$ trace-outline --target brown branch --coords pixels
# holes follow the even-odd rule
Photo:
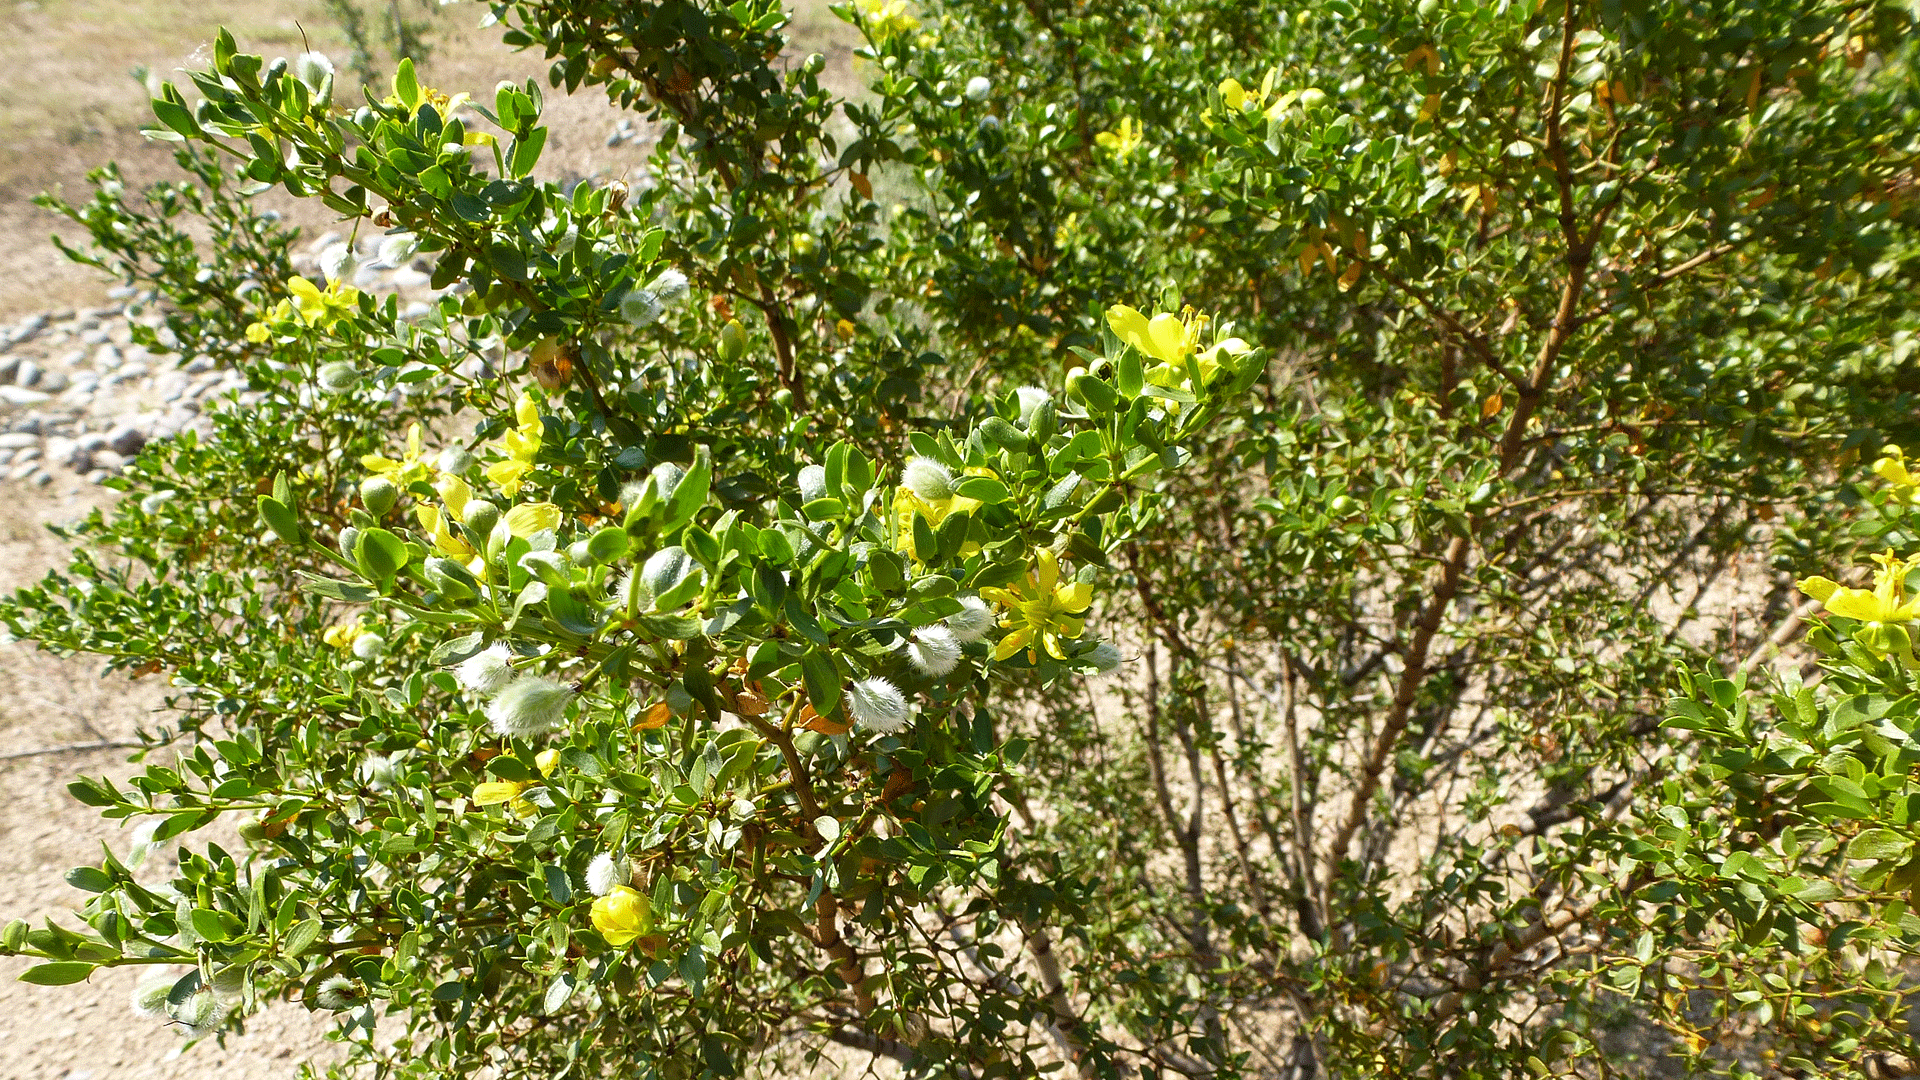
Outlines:
[[[835,962],[834,974],[852,990],[856,1007],[862,1014],[872,1013],[876,1003],[871,991],[864,986],[865,979],[862,961],[858,953],[840,932],[838,925],[839,901],[833,894],[823,892],[816,904],[816,926],[813,937],[816,945]]]
[[[94,751],[107,749],[138,748],[144,745],[136,741],[100,740],[99,741],[10,752],[0,755],[0,761],[20,759],[37,756]]]

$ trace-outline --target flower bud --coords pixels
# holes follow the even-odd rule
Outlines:
[[[318,385],[323,392],[330,394],[345,393],[355,388],[359,381],[359,372],[352,363],[345,361],[332,361],[320,366],[316,375]]]
[[[1311,87],[1301,91],[1297,100],[1303,108],[1309,109],[1323,104],[1326,100],[1326,94],[1320,89]]]
[[[363,661],[372,661],[384,656],[387,650],[387,642],[382,635],[370,632],[361,634],[354,639],[351,648],[354,655]]]
[[[335,70],[329,57],[322,53],[309,51],[301,54],[293,60],[291,67],[294,76],[307,86],[310,91],[316,93],[320,91],[328,77],[334,75]]]
[[[350,525],[339,529],[338,540],[339,549],[342,553],[351,554],[358,539],[360,530]]]
[[[721,362],[729,364],[736,363],[744,357],[747,346],[746,332],[742,323],[736,319],[730,319],[720,330],[717,353]]]
[[[626,885],[613,885],[607,894],[595,900],[591,908],[591,919],[595,928],[611,946],[623,947],[651,930],[653,924],[650,901],[646,896]]]
[[[1084,659],[1094,670],[1095,674],[1107,674],[1118,668],[1125,658],[1117,646],[1107,641],[1100,641]]]
[[[678,587],[691,577],[695,568],[693,561],[683,547],[672,546],[655,553],[645,562],[640,573],[640,585],[646,597],[657,603],[678,591]]]
[[[983,101],[992,93],[992,81],[985,76],[975,76],[968,81],[964,90],[965,97],[970,101],[977,103]]]
[[[924,457],[915,457],[909,461],[903,472],[903,484],[916,496],[929,502],[938,502],[952,498],[954,491],[954,480],[950,471],[940,463]]]
[[[13,919],[5,925],[4,930],[0,930],[0,947],[9,953],[17,952],[26,941],[27,935],[30,931],[29,925],[21,919]]]
[[[376,519],[384,517],[396,504],[399,495],[398,488],[383,475],[366,478],[360,485],[359,490],[363,504]]]
[[[523,676],[506,685],[488,706],[486,712],[494,732],[502,737],[525,738],[548,733],[559,727],[574,696],[572,689],[566,684],[542,676]]]

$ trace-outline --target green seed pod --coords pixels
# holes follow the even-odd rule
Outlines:
[[[349,554],[353,552],[360,532],[359,528],[349,525],[341,529],[338,534],[338,547],[340,552]]]
[[[626,553],[629,547],[629,539],[625,529],[609,526],[596,531],[586,542],[588,553],[593,563],[602,564],[614,562]]]
[[[491,502],[480,499],[473,499],[466,504],[463,514],[463,522],[467,528],[483,540],[491,535],[501,518],[500,509]]]
[[[10,953],[18,951],[25,942],[30,928],[24,920],[14,919],[7,923],[4,930],[0,930],[0,946]]]
[[[583,539],[571,543],[566,550],[567,558],[576,566],[591,566],[595,564],[587,541]]]
[[[364,506],[376,519],[385,517],[392,509],[398,501],[399,493],[395,485],[383,476],[368,477],[360,485],[359,491]]]
[[[719,335],[717,354],[722,363],[734,364],[744,357],[748,345],[744,326],[738,319],[731,319],[723,326]]]

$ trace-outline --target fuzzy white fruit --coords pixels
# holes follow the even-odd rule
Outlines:
[[[906,652],[913,667],[922,674],[936,678],[945,677],[955,669],[961,656],[961,644],[952,631],[942,626],[927,626],[914,631],[906,643]]]
[[[858,681],[848,690],[847,699],[849,710],[855,723],[863,729],[882,734],[898,733],[909,726],[911,718],[910,706],[899,689],[883,678],[874,677]]]

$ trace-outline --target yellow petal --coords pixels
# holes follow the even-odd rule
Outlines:
[[[1170,313],[1162,313],[1153,317],[1148,326],[1148,334],[1150,341],[1150,352],[1157,358],[1170,364],[1178,365],[1184,361],[1185,349],[1185,326],[1177,316]]]
[[[1893,613],[1874,592],[1861,589],[1838,587],[1824,602],[1826,610],[1833,614],[1866,622],[1887,621]]]
[[[319,289],[306,278],[299,276],[288,278],[287,283],[288,290],[292,293],[296,303],[304,303],[319,302],[322,298]]]
[[[1033,580],[1040,595],[1045,595],[1054,591],[1059,578],[1059,567],[1057,558],[1051,550],[1043,548],[1037,552],[1033,573]]]
[[[994,587],[986,587],[978,590],[980,596],[1004,607],[1012,608],[1022,602],[1017,595],[1005,589]]]
[[[531,471],[532,465],[528,462],[512,458],[490,464],[485,468],[485,475],[508,496],[516,495],[523,485],[526,474]]]
[[[1108,325],[1120,340],[1145,354],[1150,353],[1149,336],[1149,320],[1138,310],[1127,305],[1117,304],[1109,308],[1106,314]]]
[[[362,457],[359,462],[366,470],[377,475],[388,475],[403,470],[402,464],[376,454],[370,454]]]
[[[441,530],[441,512],[438,508],[431,505],[422,504],[415,507],[415,515],[423,530],[431,534],[438,534]]]
[[[509,510],[504,517],[513,536],[525,538],[544,530],[557,529],[562,519],[560,508],[551,502],[522,503]]]
[[[1066,612],[1077,613],[1084,611],[1089,605],[1093,590],[1089,583],[1076,581],[1060,588],[1056,593],[1057,604]]]
[[[407,439],[407,460],[416,460],[420,457],[422,446],[422,432],[420,424],[416,422],[410,426]]]
[[[1025,648],[1032,641],[1033,633],[1030,628],[1024,628],[1008,634],[996,645],[993,654],[993,660],[1005,660]]]
[[[1902,486],[1916,486],[1916,480],[1901,461],[1891,457],[1884,457],[1875,462],[1873,469],[1875,473],[1890,482]]]
[[[536,755],[536,763],[542,776],[550,776],[559,761],[559,750],[550,748]]]
[[[1815,575],[1796,582],[1796,588],[1804,594],[1817,601],[1824,602],[1836,592],[1840,587],[1838,583],[1824,577]]]
[[[1222,81],[1218,88],[1228,108],[1235,111],[1242,111],[1247,99],[1247,93],[1243,86],[1235,79],[1231,77]]]
[[[529,394],[523,391],[516,402],[515,411],[517,421],[522,427],[539,425],[539,417],[537,404]]]
[[[445,504],[450,516],[457,520],[463,517],[465,507],[471,497],[471,488],[461,477],[443,473],[435,486]]]
[[[475,806],[484,806],[505,803],[517,798],[527,785],[522,783],[509,781],[493,781],[480,784],[475,787],[472,800]]]

